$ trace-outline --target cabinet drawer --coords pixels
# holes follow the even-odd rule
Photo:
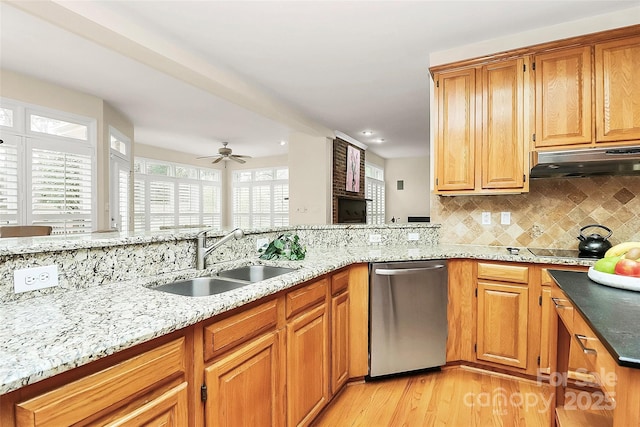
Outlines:
[[[212,324],[204,328],[204,354],[205,362],[221,353],[226,351],[267,331],[275,329],[277,325],[277,300],[274,299],[251,309],[242,312]]]
[[[185,367],[185,338],[180,338],[111,367],[20,403],[16,404],[16,426],[55,426],[80,424],[89,417],[104,411],[113,409],[141,391],[151,388],[156,384],[186,372]]]
[[[527,284],[529,275],[528,272],[528,267],[524,266],[519,266],[500,264],[487,263],[479,262],[477,276],[481,279],[485,279],[517,283]]]
[[[575,312],[573,319],[573,331],[570,331],[573,340],[576,341],[577,346],[583,354],[586,361],[588,369],[593,372],[597,382],[609,393],[615,393],[615,382],[616,368],[617,364],[602,343],[579,313]]]
[[[331,292],[333,296],[347,289],[349,282],[349,269],[337,273],[331,276]]]
[[[312,283],[297,290],[289,292],[286,296],[286,303],[285,307],[286,311],[286,317],[288,318],[310,307],[326,300],[327,290],[327,279],[325,278]]]
[[[558,316],[562,319],[562,321],[569,332],[573,331],[573,326],[574,308],[571,302],[567,298],[563,292],[557,286],[551,287],[551,298]]]

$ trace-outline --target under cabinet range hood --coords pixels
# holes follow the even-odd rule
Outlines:
[[[607,147],[587,149],[580,149],[561,151],[531,152],[531,165],[530,178],[581,177],[599,175],[640,175],[640,146],[628,146],[626,147]]]

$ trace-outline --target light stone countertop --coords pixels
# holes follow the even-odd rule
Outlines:
[[[202,274],[194,270],[183,270],[178,273],[161,275],[151,279],[116,283],[0,304],[0,394],[6,393],[193,324],[232,309],[354,263],[445,258],[462,258],[563,265],[592,265],[594,260],[560,258],[536,257],[522,249],[520,255],[509,255],[504,247],[462,245],[406,246],[310,249],[304,261],[265,262],[257,258],[247,259],[213,265],[206,272],[213,273],[220,270],[256,263],[294,267],[297,271],[221,294],[204,297],[185,297],[157,291],[148,287]]]

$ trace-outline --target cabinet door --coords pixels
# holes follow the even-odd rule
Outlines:
[[[308,425],[318,414],[328,401],[329,385],[328,387],[329,371],[328,348],[329,341],[327,312],[326,303],[296,317],[287,324],[287,410],[287,426]]]
[[[552,322],[557,321],[555,314],[555,309],[551,299],[551,288],[546,286],[542,287],[541,296],[541,333],[540,337],[541,341],[540,346],[540,361],[539,368],[542,373],[550,373],[551,359],[551,346],[554,345],[550,340],[555,340],[556,335],[552,331]]]
[[[596,124],[597,142],[640,140],[640,79],[640,37],[625,39],[596,45],[595,50],[596,118]]]
[[[446,72],[436,76],[437,117],[436,190],[471,190],[475,189],[476,109],[476,69],[467,69],[462,71]]]
[[[524,148],[525,144],[524,135],[524,59],[504,61],[482,67],[482,97],[483,101],[482,122],[482,189],[524,188]]]
[[[205,369],[205,380],[208,390],[208,396],[205,406],[205,418],[207,426],[225,426],[230,427],[263,425],[282,426],[284,391],[280,373],[284,370],[281,359],[282,339],[282,332],[272,332],[242,347],[216,362]]]
[[[478,319],[477,342],[477,359],[493,362],[509,366],[526,369],[527,363],[528,293],[527,286],[509,285],[478,281]]]
[[[349,366],[349,293],[345,292],[332,298],[331,317],[332,329],[331,352],[331,391],[333,395],[345,384],[349,376],[348,370]]]
[[[588,144],[592,142],[592,91],[591,46],[563,50],[539,55],[535,57],[536,128],[535,133],[535,147],[559,146],[577,144]]]

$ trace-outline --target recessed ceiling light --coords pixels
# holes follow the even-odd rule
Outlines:
[[[378,143],[382,143],[386,140],[382,138],[377,138],[379,139],[374,140],[374,142]]]
[[[283,140],[281,141],[280,142],[281,147],[282,146],[286,145],[287,142]]]
[[[370,136],[373,135],[374,132],[370,130],[364,130],[366,131],[362,131],[362,134],[366,136]]]

